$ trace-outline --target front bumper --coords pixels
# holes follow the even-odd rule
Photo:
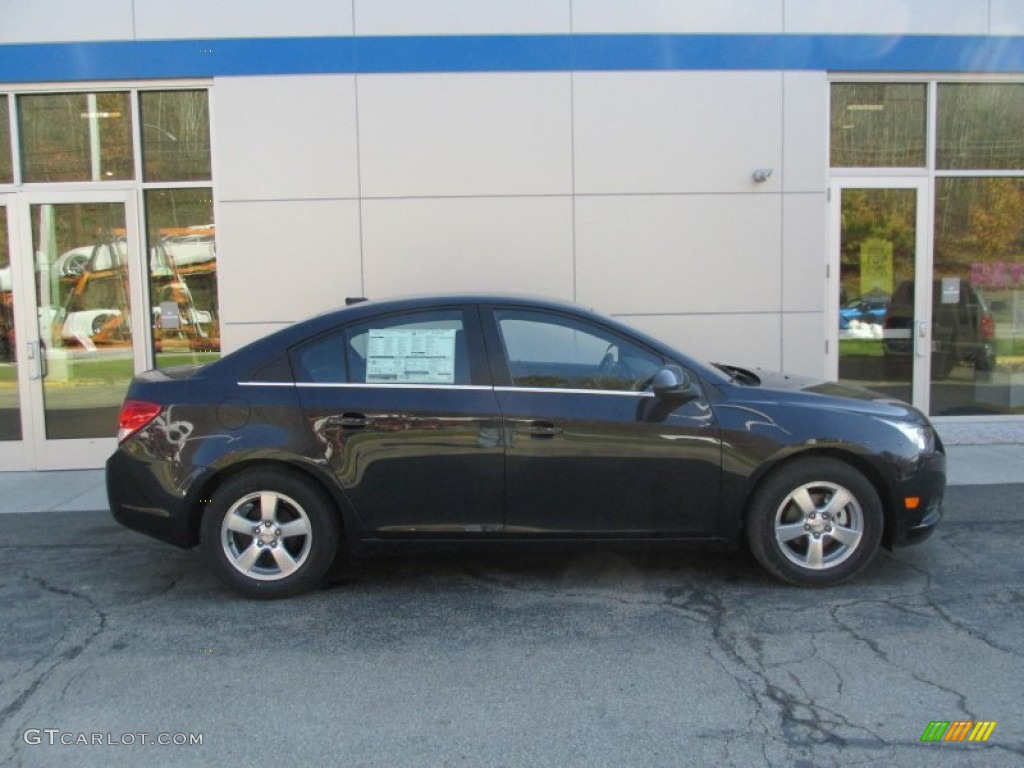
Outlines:
[[[929,537],[943,516],[943,502],[946,486],[946,456],[942,451],[919,456],[912,470],[907,472],[894,488],[890,501],[890,512],[885,542],[888,547],[904,546],[920,542]]]

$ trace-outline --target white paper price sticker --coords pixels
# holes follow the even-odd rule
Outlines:
[[[455,329],[370,329],[368,337],[366,383],[412,383],[445,384],[454,383]]]

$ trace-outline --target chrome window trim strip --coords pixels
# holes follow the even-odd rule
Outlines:
[[[521,393],[578,394],[652,398],[656,395],[651,392],[643,392],[615,390],[500,386],[472,385],[421,384],[363,383],[327,383],[305,382],[238,382],[238,386],[267,387],[328,388],[349,389],[427,389],[450,390],[468,390],[475,391],[492,390],[496,392]]]
[[[655,396],[653,392],[643,392],[619,390],[578,389],[566,388],[515,387],[498,386],[493,389],[498,392],[533,393],[564,394],[584,394],[651,398]]]

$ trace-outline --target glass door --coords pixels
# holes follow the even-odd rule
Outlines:
[[[23,393],[31,410],[30,427],[35,469],[100,468],[115,445],[118,411],[134,371],[145,367],[146,330],[137,221],[133,194],[115,191],[109,192],[24,196],[21,203],[20,242],[32,249],[23,262],[33,266],[22,275],[22,326],[27,330],[24,349],[28,383]]]
[[[14,195],[0,195],[0,468],[7,470],[23,470],[31,468],[32,464],[25,449],[25,414],[22,409],[22,378],[28,378],[20,365],[19,348],[15,325],[15,300],[19,293],[13,255],[16,251],[17,227],[15,223]]]
[[[832,215],[831,316],[835,319],[831,346],[839,380],[857,384],[905,400],[927,411],[930,366],[936,362],[932,350],[930,271],[925,198],[926,179],[895,180],[878,178],[842,179],[832,181],[831,193]]]

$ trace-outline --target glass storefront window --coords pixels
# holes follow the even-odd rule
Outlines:
[[[144,180],[150,182],[207,180],[211,179],[209,112],[207,92],[202,90],[184,91],[145,91],[140,94],[140,110]]]
[[[154,360],[157,367],[210,361],[220,357],[220,329],[217,282],[217,253],[211,188],[151,190],[145,193],[149,266],[149,285],[153,325]]]
[[[13,312],[13,290],[6,209],[0,205],[0,440],[20,440],[22,436],[20,418],[20,399],[18,385],[17,353]]]
[[[935,415],[998,413],[1024,413],[1024,178],[937,178],[936,189],[932,327],[933,331],[931,409]]]
[[[0,184],[11,183],[13,179],[13,171],[9,115],[8,97],[0,94]]]
[[[129,283],[130,260],[128,254],[125,206],[119,203],[34,204],[30,207],[39,337],[42,346],[46,372],[43,381],[46,438],[53,439],[94,438],[110,436],[124,394],[133,374],[131,311]]]
[[[23,178],[26,182],[114,181],[134,178],[131,106],[128,92],[104,92],[100,93],[38,94],[18,96],[18,106]]]
[[[831,88],[831,167],[924,167],[926,158],[926,115],[927,93],[925,84],[857,83],[834,83]]]
[[[937,167],[944,170],[1009,170],[1024,169],[1024,84],[973,84],[942,84],[938,85]]]

